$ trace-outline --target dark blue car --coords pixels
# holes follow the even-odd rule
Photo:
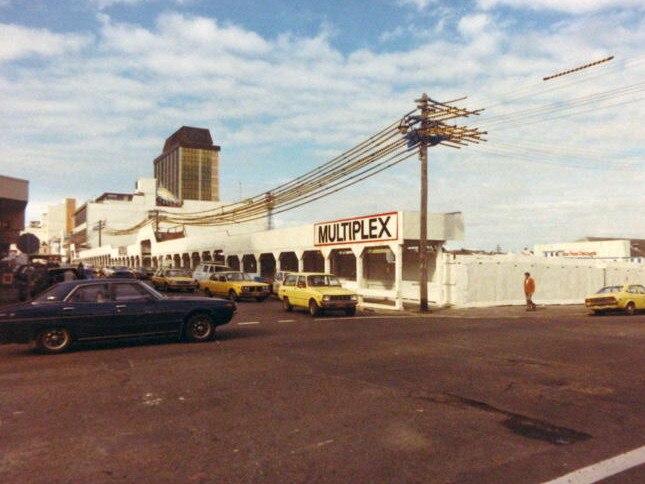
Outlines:
[[[43,353],[59,353],[65,351],[75,342],[150,338],[173,336],[189,341],[205,341],[213,339],[216,327],[228,323],[236,311],[236,304],[229,300],[195,297],[166,297],[139,280],[131,279],[94,279],[63,282],[54,285],[30,302],[0,307],[0,343],[36,343],[36,349]]]

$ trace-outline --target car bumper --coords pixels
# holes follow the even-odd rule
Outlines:
[[[353,308],[357,306],[357,301],[321,301],[320,306],[324,309],[344,309]]]

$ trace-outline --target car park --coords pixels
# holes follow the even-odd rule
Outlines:
[[[216,327],[228,323],[236,311],[236,304],[228,300],[193,297],[166,297],[144,283],[135,279],[113,279],[76,280],[58,283],[41,294],[31,302],[0,307],[0,343],[35,343],[37,350],[43,353],[60,353],[69,349],[72,344],[93,341],[156,338],[172,336],[191,341],[207,341],[214,337]]]
[[[194,279],[198,281],[207,280],[216,272],[224,272],[231,271],[235,270],[226,265],[213,263],[204,263],[197,265],[192,275]]]
[[[194,292],[198,286],[197,281],[192,276],[189,270],[179,268],[175,269],[167,268],[165,269],[161,268],[151,278],[152,285],[157,289],[165,291],[181,291]]]
[[[595,294],[585,299],[585,305],[596,314],[600,314],[611,311],[623,311],[628,315],[633,315],[636,311],[645,310],[645,286],[638,284],[624,284],[603,287]]]
[[[278,296],[282,301],[283,309],[290,312],[294,307],[308,309],[309,313],[315,317],[328,310],[343,310],[347,316],[355,315],[358,298],[356,292],[343,288],[336,275],[324,273],[291,273],[286,278],[279,289]]]
[[[208,280],[203,280],[199,282],[200,289],[208,296],[217,295],[227,297],[232,300],[245,299],[254,299],[258,301],[264,301],[269,296],[270,290],[270,284],[254,281],[252,276],[240,271],[229,271],[227,272],[219,272],[212,274]]]

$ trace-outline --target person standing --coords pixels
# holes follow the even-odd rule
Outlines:
[[[529,272],[525,272],[524,289],[526,300],[527,311],[535,311],[537,306],[532,300],[532,298],[536,288],[535,280],[531,276]]]

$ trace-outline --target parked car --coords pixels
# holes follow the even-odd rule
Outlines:
[[[281,286],[286,278],[291,272],[284,271],[280,271],[275,274],[272,284],[272,293],[276,295],[278,294],[280,286]]]
[[[586,298],[585,303],[586,307],[592,310],[594,313],[599,314],[610,311],[624,311],[627,315],[632,315],[639,310],[645,310],[645,286],[637,284],[626,284],[622,285],[616,285],[603,287],[595,294]]]
[[[264,301],[269,295],[270,290],[268,284],[254,281],[251,275],[238,271],[229,271],[227,272],[220,272],[212,274],[208,280],[203,280],[199,282],[199,287],[207,296],[218,295],[227,297],[232,300],[245,299],[255,299],[259,301]]]
[[[318,273],[291,273],[286,278],[279,289],[278,295],[285,311],[290,311],[295,307],[308,309],[311,315],[315,317],[327,310],[343,310],[347,316],[355,315],[358,298],[356,293],[342,287],[338,278],[334,274]]]
[[[141,266],[133,269],[133,272],[136,278],[139,279],[147,280],[151,278],[155,273],[154,269],[150,267]]]
[[[126,267],[116,267],[111,270],[111,271],[108,277],[113,278],[135,278],[135,274],[134,271]]]
[[[161,290],[168,291],[172,290],[194,292],[198,286],[197,281],[192,276],[189,270],[185,269],[160,269],[151,277],[151,281],[154,287]]]
[[[44,353],[59,353],[68,349],[73,344],[79,342],[174,336],[190,341],[206,341],[214,337],[216,327],[228,323],[236,311],[235,303],[225,300],[193,297],[185,298],[163,296],[145,283],[132,279],[93,279],[62,282],[51,287],[31,302],[0,307],[0,343],[18,343],[27,344],[35,341],[37,350]]]
[[[235,270],[226,265],[213,263],[203,263],[198,265],[193,272],[192,277],[199,282],[203,280],[208,280],[214,273],[219,272],[226,272]]]

